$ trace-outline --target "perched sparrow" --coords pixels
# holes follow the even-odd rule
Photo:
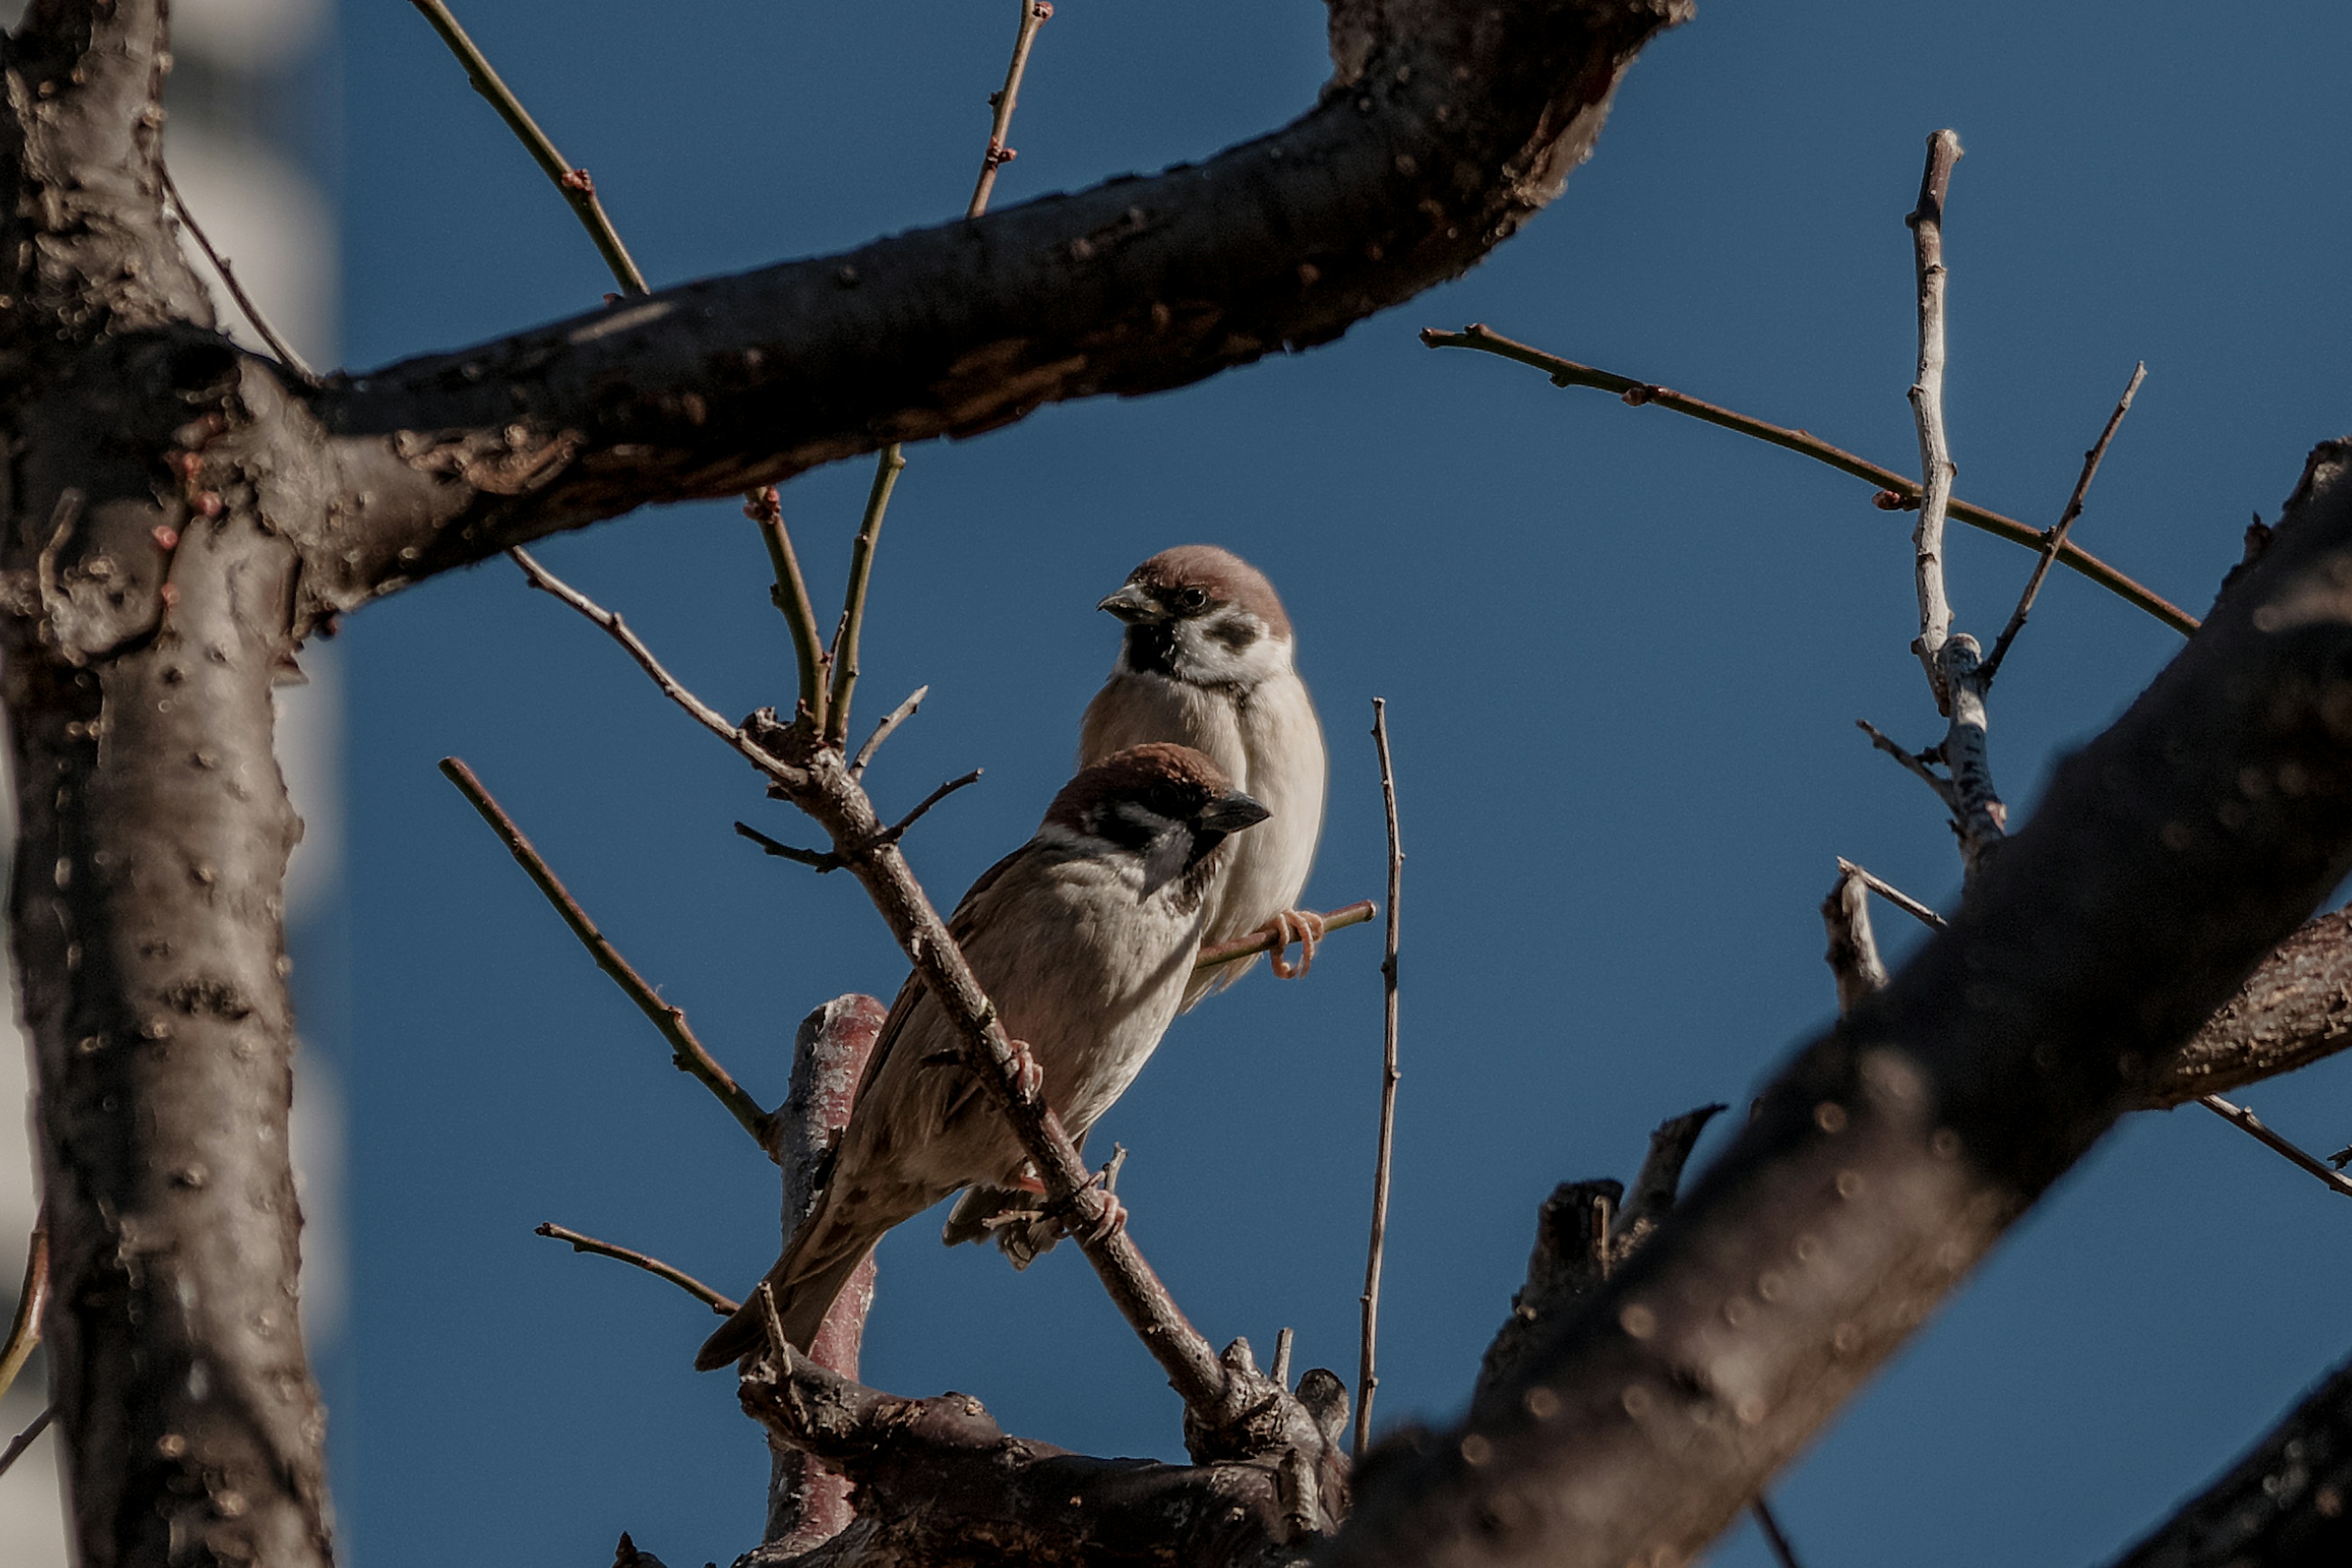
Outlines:
[[[1225,838],[1266,818],[1266,808],[1237,788],[1210,759],[1178,744],[1147,744],[1122,751],[1084,769],[1060,791],[1032,840],[981,876],[948,922],[971,969],[1042,1078],[1042,1094],[1073,1138],[1081,1137],[1135,1079],[1178,1009],[1200,940],[1205,893],[1216,876]],[[950,1242],[987,1236],[986,1216],[1037,1191],[1020,1144],[964,1061],[961,1039],[918,976],[902,986],[874,1047],[832,1170],[814,1209],[767,1277],[788,1340],[805,1350],[848,1277],[886,1232],[961,1188],[982,1184],[948,1226]],[[739,1359],[760,1343],[764,1320],[751,1300],[709,1338],[696,1361],[706,1371]]]
[[[1311,698],[1295,668],[1292,629],[1276,594],[1262,573],[1222,548],[1192,544],[1167,550],[1145,562],[1098,607],[1118,616],[1128,627],[1112,673],[1084,715],[1079,749],[1081,765],[1141,742],[1171,741],[1204,752],[1271,813],[1265,825],[1229,849],[1209,891],[1202,942],[1213,945],[1271,928],[1305,947],[1296,970],[1276,955],[1277,973],[1302,973],[1321,933],[1319,921],[1294,909],[1311,868],[1325,805],[1327,753]],[[1188,983],[1183,1007],[1233,981],[1255,963],[1255,958],[1223,966]]]

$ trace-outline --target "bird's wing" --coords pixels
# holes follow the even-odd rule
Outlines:
[[[1026,846],[1005,856],[986,870],[970,886],[947,921],[949,933],[968,954],[973,939],[983,928],[1000,882],[1028,849]],[[927,990],[919,973],[910,973],[892,1004],[859,1082],[857,1093],[861,1100],[879,1075],[906,1030],[909,1018]]]

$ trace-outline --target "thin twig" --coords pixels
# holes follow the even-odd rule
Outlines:
[[[27,1258],[19,1298],[6,1342],[0,1349],[0,1396],[4,1398],[41,1339],[41,1323],[49,1290],[49,1244],[45,1211],[29,1236]]]
[[[1917,205],[1906,220],[1914,234],[1918,324],[1917,370],[1908,396],[1915,414],[1921,463],[1920,509],[1913,533],[1920,632],[1914,647],[1933,689],[1939,712],[1949,712],[1950,703],[1942,655],[1953,616],[1945,587],[1944,526],[1957,468],[1951,458],[1943,413],[1943,384],[1946,359],[1945,296],[1948,274],[1942,258],[1941,221],[1951,173],[1962,151],[1957,135],[1948,129],[1932,133]]]
[[[919,687],[882,720],[851,763],[848,771],[852,778],[861,778],[864,771],[880,747],[897,728],[916,713],[930,688],[926,684]]]
[[[770,557],[775,579],[770,599],[784,617],[793,641],[800,703],[821,733],[824,728],[827,698],[825,662],[827,658],[805,582],[782,517],[780,496],[775,486],[766,486],[747,494],[743,511],[758,527]]]
[[[2235,1125],[2337,1193],[2352,1197],[2352,1178],[2294,1144],[2263,1123],[2250,1109],[2237,1106],[2211,1093],[2200,1097],[2198,1102]]]
[[[439,767],[487,822],[597,964],[621,989],[671,1045],[674,1065],[703,1083],[765,1150],[770,1119],[758,1104],[715,1059],[688,1026],[684,1010],[666,1002],[605,937],[523,833],[467,765],[455,756],[442,760]]]
[[[1659,385],[1552,355],[1474,323],[1457,333],[1425,328],[1420,335],[1426,347],[1474,349],[1546,372],[1558,387],[1582,386],[1611,392],[1633,405],[1654,405],[1811,458],[1879,487],[1883,508],[1903,510],[1918,505],[1919,485],[1908,478],[1822,440],[1805,430],[1772,424]],[[2059,551],[2058,561],[2185,635],[2198,629],[2199,619],[2070,542]],[[1955,499],[1948,506],[1949,518],[2038,552],[2046,542],[2046,532],[2011,517]]]
[[[2107,448],[2124,419],[2146,374],[2145,362],[2139,362],[2094,447],[2085,453],[2084,468],[2057,524],[2052,529],[2018,604],[1984,663],[1983,680],[1988,691],[2014,638],[2022,628],[2057,553],[2064,548],[2072,528],[2083,510],[2087,492]]]
[[[1359,1384],[1352,1453],[1360,1458],[1369,1450],[1372,1408],[1379,1383],[1376,1360],[1379,1300],[1390,1194],[1395,1105],[1400,1073],[1398,1055],[1399,1005],[1399,929],[1402,853],[1400,837],[1396,795],[1385,716],[1385,699],[1375,697],[1372,732],[1378,761],[1387,834],[1388,876],[1383,983],[1383,1052],[1374,1187],[1365,1286],[1361,1300],[1361,1339]]]
[[[1759,1494],[1751,1505],[1754,1515],[1774,1556],[1781,1568],[1802,1568],[1791,1544],[1765,1497]]]
[[[865,853],[898,842],[913,824],[950,795],[979,781],[985,770],[976,769],[941,784],[902,818],[860,848]],[[847,858],[840,853],[804,850],[777,840],[739,821],[735,825],[738,834],[760,845],[768,854],[808,865],[823,875],[848,864]]]
[[[194,216],[166,166],[159,165],[163,188],[179,218],[221,279],[237,307],[280,363],[310,386],[318,387],[321,383],[312,368],[279,335],[236,277],[230,262],[216,249]]]
[[[1016,155],[1005,141],[1034,37],[1043,24],[1054,15],[1054,7],[1045,0],[1016,0],[1022,13],[1004,85],[990,100],[993,113],[990,139],[975,189],[968,205],[967,218],[977,218],[985,212],[1000,166]]]
[[[1286,1325],[1278,1330],[1274,1356],[1268,1373],[1273,1382],[1287,1389],[1294,1346],[1294,1332],[1292,1327]]]
[[[565,160],[441,0],[411,0],[467,69],[471,86],[493,107],[550,178],[578,217],[625,293],[643,295],[651,290],[602,206],[588,172]]]
[[[549,572],[523,549],[517,547],[507,552],[524,571],[531,585],[551,595],[605,630],[649,674],[662,691],[709,730],[740,749],[749,742],[740,729],[701,700],[669,674],[643,641],[628,629],[619,614],[604,609]]]
[[[1870,889],[1932,929],[1943,929],[1949,923],[1933,909],[1855,863],[1838,858],[1837,863],[1842,872],[1859,878]]]
[[[534,1234],[568,1243],[575,1252],[591,1253],[627,1263],[672,1283],[710,1307],[718,1316],[732,1316],[740,1304],[685,1272],[650,1256],[597,1239],[549,1221],[535,1227]]]
[[[879,455],[863,519],[853,546],[849,578],[843,614],[831,650],[833,683],[823,732],[828,744],[837,748],[845,744],[852,693],[858,675],[858,649],[875,549],[883,519],[898,478],[906,466],[898,443],[890,443]]]
[[[19,1433],[0,1454],[0,1476],[5,1476],[21,1456],[52,1422],[56,1409],[53,1405],[45,1407],[27,1427]]]
[[[1221,966],[1255,954],[1275,951],[1286,941],[1279,931],[1265,930],[1223,942],[1202,947],[1195,959],[1196,971]],[[1380,909],[1373,900],[1364,900],[1315,918],[1320,921],[1323,933],[1370,922]]]
[[[1953,798],[1949,781],[1934,771],[1921,754],[1913,752],[1866,721],[1857,719],[1856,723],[1870,738],[1875,747],[1896,760],[1929,785],[1948,806],[1958,809]]]

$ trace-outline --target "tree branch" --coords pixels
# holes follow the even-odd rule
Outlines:
[[[2352,865],[2352,760],[2331,717],[2352,652],[2352,598],[2338,566],[2352,556],[2352,444],[2315,451],[2271,550],[2226,593],[2201,633],[2113,728],[2061,765],[2042,809],[1971,887],[1957,917],[1890,984],[1788,1065],[1666,1227],[1557,1332],[1503,1393],[1366,1496],[1327,1561],[1334,1564],[1551,1562],[1572,1565],[1695,1555],[2034,1200],[2161,1078],[2168,1059]]]
[[[842,1132],[849,1122],[856,1091],[888,1010],[875,997],[854,994],[835,998],[805,1016],[796,1030],[790,1089],[775,1118],[771,1151],[782,1171],[782,1231],[785,1244],[814,1207]],[[770,1433],[772,1468],[766,1522],[755,1563],[806,1551],[842,1532],[851,1520],[849,1479]],[[870,1253],[838,1295],[811,1343],[810,1361],[829,1373],[853,1381],[858,1374],[863,1334],[876,1289],[876,1263]]]
[[[1801,429],[1772,424],[1663,386],[1552,355],[1474,322],[1457,333],[1424,328],[1419,336],[1427,347],[1474,349],[1546,372],[1557,387],[1591,387],[1616,394],[1631,406],[1657,405],[1811,458],[1880,488],[1879,504],[1887,510],[1916,508],[1921,495],[1919,483],[1894,469],[1876,465]],[[2070,542],[2062,545],[2056,559],[2066,566],[2186,635],[2198,627],[2197,618]],[[1948,505],[1948,517],[2014,543],[2039,550],[2046,544],[2046,533],[2015,519],[1956,499]]]
[[[307,544],[299,625],[517,543],[644,505],[740,490],[889,444],[992,429],[1059,399],[1179,386],[1272,353],[1329,342],[1356,321],[1465,270],[1549,201],[1594,141],[1618,79],[1646,40],[1687,13],[1686,0],[1524,0],[1467,12],[1445,0],[1395,0],[1381,9],[1340,7],[1362,30],[1321,103],[1291,126],[1193,165],[883,240],[854,252],[693,284],[474,348],[408,362],[330,385],[309,401],[335,440],[336,489],[366,500]]]
[[[550,1221],[534,1227],[534,1234],[570,1245],[575,1252],[593,1254],[628,1264],[671,1283],[700,1301],[722,1317],[731,1315],[739,1304],[720,1292],[671,1265],[649,1255],[598,1239]]]
[[[2231,1468],[2116,1560],[2112,1568],[2236,1568],[2247,1564],[2320,1563],[2352,1560],[2352,1362],[2332,1373]]]
[[[2168,1064],[2147,1098],[2150,1108],[2168,1109],[2211,1093],[2225,1093],[2263,1079],[2294,1070],[2352,1046],[2352,910],[2340,910],[2317,918],[2292,934]]]
[[[595,963],[671,1045],[673,1066],[699,1080],[763,1149],[771,1139],[770,1118],[705,1047],[688,1025],[683,1009],[666,1001],[606,938],[522,832],[467,766],[456,757],[446,757],[438,767],[486,821]]]
[[[1376,1145],[1376,1165],[1365,1283],[1361,1300],[1360,1351],[1353,1453],[1361,1456],[1370,1446],[1371,1411],[1378,1385],[1376,1352],[1380,1288],[1389,1206],[1396,1093],[1401,1076],[1398,1062],[1399,997],[1399,926],[1402,862],[1396,795],[1383,699],[1373,699],[1373,731],[1387,834],[1387,914],[1383,964],[1383,1055]]]
[[[823,1458],[856,1483],[859,1518],[832,1543],[794,1561],[805,1564],[953,1562],[977,1568],[1284,1568],[1307,1562],[1310,1549],[1344,1512],[1346,1494],[1314,1501],[1309,1528],[1302,1529],[1279,1462],[1270,1458],[1221,1460],[1187,1468],[1143,1460],[1095,1458],[1004,1434],[976,1399],[957,1393],[918,1401],[891,1396],[831,1373],[785,1349],[772,1360],[753,1357],[740,1385],[744,1408],[782,1444]],[[1300,1397],[1316,1414],[1321,1441],[1336,1448],[1346,1417],[1346,1389],[1331,1373],[1317,1370],[1301,1380]]]

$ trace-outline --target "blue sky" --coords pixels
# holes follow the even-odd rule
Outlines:
[[[1389,698],[1409,849],[1403,1058],[1381,1415],[1452,1412],[1523,1268],[1536,1205],[1557,1180],[1631,1173],[1653,1123],[1705,1100],[1743,1099],[1832,1008],[1816,908],[1842,853],[1937,902],[1955,895],[1958,863],[1934,799],[1858,736],[1857,716],[1922,744],[1937,731],[1914,659],[1906,520],[1873,510],[1868,489],[1785,453],[1413,337],[1466,321],[1796,426],[1909,469],[1910,209],[1927,132],[1951,124],[1967,145],[1949,204],[1952,437],[1965,497],[2046,523],[2136,359],[2150,368],[2076,537],[2194,612],[2207,605],[2253,511],[2273,518],[2311,444],[2352,426],[2342,59],[2352,12],[2315,3],[2214,15],[2173,4],[1702,5],[1633,68],[1597,154],[1554,206],[1475,272],[1316,350],[1155,398],[1063,406],[971,443],[913,447],[880,549],[861,690],[873,714],[924,681],[933,695],[870,776],[886,811],[976,765],[988,773],[916,831],[911,860],[941,901],[1034,826],[1116,641],[1094,601],[1166,544],[1220,542],[1265,566],[1286,595],[1332,742],[1334,787],[1312,902],[1374,896],[1383,871],[1369,699]],[[756,1539],[766,1458],[727,1380],[687,1370],[709,1318],[666,1285],[530,1236],[546,1218],[646,1249],[734,1291],[777,1247],[773,1172],[582,955],[433,764],[454,752],[479,770],[628,953],[759,1095],[781,1096],[793,1022],[833,994],[895,989],[904,968],[856,887],[761,858],[731,835],[739,816],[788,837],[799,828],[598,636],[498,563],[373,606],[348,623],[353,1324],[332,1439],[351,1560],[364,1568],[430,1548],[520,1568],[600,1561],[621,1529],[675,1564],[727,1559]],[[2335,1321],[2352,1278],[2352,1209],[2195,1109],[2132,1121],[2056,1193],[1773,1492],[1811,1566],[2100,1561],[2216,1469],[2347,1348]],[[500,0],[459,14],[606,204],[656,286],[948,220],[962,211],[1013,23],[1011,3],[869,5]],[[1250,980],[1181,1021],[1112,1118],[1136,1237],[1212,1339],[1297,1328],[1300,1362],[1352,1371],[1378,1070],[1378,941],[1342,934],[1305,983]],[[356,366],[494,335],[592,305],[609,285],[586,238],[408,5],[380,0],[343,11],[346,351]],[[1300,0],[1144,7],[1067,0],[1037,44],[998,205],[1204,154],[1292,117],[1325,76],[1321,7]],[[894,1392],[975,1394],[1014,1432],[1095,1453],[1178,1455],[1178,1405],[1070,1248],[1019,1276],[917,1221],[886,1242],[866,1376]],[[792,662],[751,526],[717,503],[633,517],[550,544],[542,558],[635,625],[701,694],[731,712],[783,697]],[[2179,647],[2172,632],[2062,573],[2009,664],[1993,710],[1996,775],[2021,815],[2059,752],[2099,730]],[[869,466],[807,475],[783,499],[823,598],[835,596]],[[2352,1067],[2335,1063],[2249,1094],[2268,1121],[2323,1151],[2352,1140]],[[2031,566],[2020,550],[1969,533],[1953,550],[1959,622],[1990,640]],[[1717,1561],[1768,1560],[1744,1526]]]

